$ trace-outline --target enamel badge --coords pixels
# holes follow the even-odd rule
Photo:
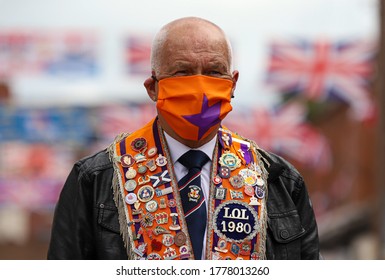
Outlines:
[[[222,166],[226,166],[227,167],[231,169],[229,170],[234,170],[239,167],[241,166],[241,160],[234,154],[230,152],[224,152],[220,158],[219,160],[219,164]]]
[[[189,201],[198,202],[199,198],[200,198],[200,194],[201,188],[198,186],[194,185],[190,185],[189,188],[189,194],[188,192]]]
[[[246,240],[250,240],[256,235],[259,230],[258,218],[255,210],[250,206],[246,203],[241,201],[227,201],[218,206],[215,210],[214,215],[214,230],[220,238],[224,239],[231,242],[240,242]]]

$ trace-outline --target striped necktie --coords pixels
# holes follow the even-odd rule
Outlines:
[[[178,183],[181,199],[189,234],[193,249],[195,259],[201,259],[203,244],[203,240],[206,227],[207,214],[205,200],[202,187],[201,186],[201,169],[210,159],[204,152],[197,150],[189,150],[177,160],[188,169],[188,174],[183,177]]]

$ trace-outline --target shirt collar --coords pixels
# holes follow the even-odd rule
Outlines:
[[[165,136],[168,146],[173,163],[174,165],[180,157],[185,153],[190,150],[191,150],[191,148],[179,142],[173,138],[165,132],[164,131]],[[195,150],[199,150],[205,153],[210,159],[212,161],[213,152],[216,144],[217,137],[215,134],[215,137],[205,144],[198,148],[192,149]]]

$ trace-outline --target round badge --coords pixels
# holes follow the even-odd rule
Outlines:
[[[245,194],[252,197],[253,195],[254,197],[254,188],[251,186],[246,185],[244,189]]]
[[[240,175],[236,175],[231,177],[230,176],[229,182],[230,180],[230,184],[235,188],[238,189],[242,187],[243,187],[244,183],[244,180],[242,176]]]
[[[124,186],[127,191],[130,192],[134,190],[135,190],[135,189],[137,186],[137,184],[135,180],[128,180],[125,184]]]
[[[221,166],[218,171],[219,176],[224,179],[230,178],[231,171],[229,167],[225,166]]]
[[[172,208],[176,207],[176,200],[174,199],[169,199],[167,203],[168,207]]]
[[[126,178],[128,179],[132,179],[136,177],[137,173],[135,169],[131,167],[130,167],[125,174]]]
[[[258,175],[255,171],[248,169],[242,169],[241,171],[240,169],[239,175],[243,177],[245,185],[251,186],[255,186],[257,183]]]
[[[241,201],[228,201],[221,204],[215,209],[214,214],[214,230],[219,237],[232,242],[240,242],[246,240],[250,240],[256,235],[259,230],[259,227],[257,213],[253,208],[246,203]]]
[[[139,189],[137,193],[139,201],[143,202],[147,202],[151,200],[153,197],[155,192],[152,186],[148,185],[145,185]]]
[[[164,234],[162,239],[162,243],[166,246],[168,247],[173,245],[174,243],[174,236],[171,234]]]
[[[147,153],[148,157],[150,157],[150,158],[155,156],[157,153],[157,148],[155,147],[153,147],[149,149]]]
[[[264,189],[258,186],[255,188],[255,193],[257,197],[261,199],[265,196],[265,192]]]
[[[128,194],[127,194],[125,198],[125,202],[130,205],[134,204],[137,200],[137,197],[135,193],[130,193]]]
[[[221,177],[217,175],[215,176],[214,176],[213,180],[214,184],[220,184],[222,181]]]
[[[120,161],[123,167],[131,167],[135,162],[134,158],[129,154],[124,154],[126,155],[121,156]]]
[[[227,241],[224,239],[219,239],[217,245],[218,249],[223,251],[226,250],[227,245]]]
[[[151,200],[149,201],[145,204],[146,211],[147,210],[149,212],[155,212],[158,208],[158,204],[155,200]]]
[[[146,173],[148,168],[144,165],[140,165],[138,168],[138,173],[143,174],[145,174]]]
[[[146,139],[142,138],[138,138],[134,139],[131,143],[131,147],[133,150],[138,152],[142,150],[147,147],[147,143]]]
[[[147,257],[148,260],[162,260],[161,256],[157,253],[151,252],[153,253],[150,253]]]
[[[250,256],[250,260],[258,260],[259,258],[258,253],[254,251]]]
[[[187,237],[185,233],[181,231],[177,233],[176,234],[174,238],[174,242],[176,245],[180,247],[181,246],[185,244],[187,239]]]
[[[226,153],[223,153],[219,160],[219,164],[223,166],[226,166],[230,168],[230,170],[234,170],[241,166],[241,161],[235,154],[228,152],[224,152]]]
[[[167,158],[164,156],[160,154],[159,155],[156,159],[156,164],[161,167],[165,166],[167,163]]]

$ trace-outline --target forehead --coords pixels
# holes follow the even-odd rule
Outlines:
[[[185,28],[181,28],[174,30],[170,30],[168,33],[161,49],[161,60],[166,61],[184,59],[193,59],[202,58],[212,60],[222,60],[229,62],[230,58],[229,47],[227,40],[222,32],[214,27],[204,28],[191,28],[187,27]]]

